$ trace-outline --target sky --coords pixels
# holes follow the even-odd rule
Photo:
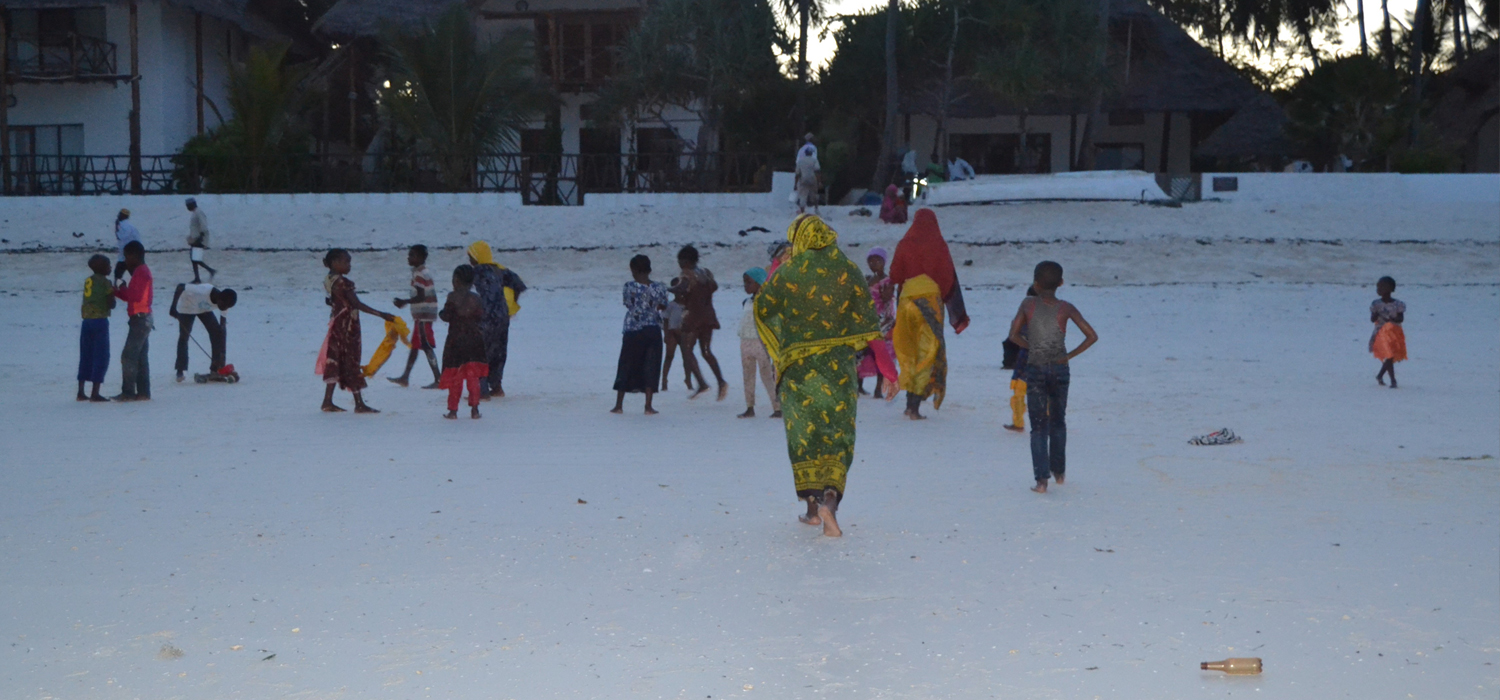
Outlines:
[[[1347,0],[1342,34],[1342,47],[1338,48],[1338,53],[1349,53],[1358,50],[1358,23],[1354,8],[1356,0]],[[866,0],[828,0],[827,15],[852,14],[872,7],[883,6],[885,3]],[[815,36],[809,47],[809,62],[815,67],[823,65],[832,57],[835,47],[831,37],[823,38]],[[1365,0],[1367,29],[1371,36],[1371,42],[1380,25],[1380,0]],[[1414,11],[1417,0],[1389,0],[1389,8],[1393,18],[1402,18]],[[1471,24],[1477,19],[1471,16]]]

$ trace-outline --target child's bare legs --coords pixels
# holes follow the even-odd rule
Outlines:
[[[336,388],[336,384],[330,382],[325,385],[325,394],[321,410],[324,412],[343,412],[346,410],[333,403],[333,396]]]
[[[1389,374],[1390,380],[1389,388],[1397,388],[1397,383],[1394,371],[1394,359],[1387,359],[1383,361],[1380,371],[1377,374],[1377,381],[1384,387],[1386,384],[1382,376]]]
[[[907,406],[905,414],[910,420],[922,420],[926,418],[920,414],[920,406],[926,397],[914,394],[908,390],[907,395]]]
[[[78,383],[78,388],[76,398],[77,401],[86,401],[88,398],[85,392],[85,381],[80,380]]]
[[[716,357],[712,352],[711,345],[713,329],[705,329],[699,335],[698,343],[700,351],[716,378],[718,386],[717,400],[721,401],[727,396],[728,384],[724,378]],[[700,383],[703,381],[700,373]]]
[[[658,413],[652,405],[654,394],[653,390],[649,389],[645,391],[645,404],[644,413],[647,415],[655,415]],[[609,412],[617,415],[623,413],[623,401],[626,391],[617,391],[617,401],[614,407]]]
[[[697,359],[693,353],[693,349],[699,340],[697,334],[689,333],[681,333],[681,339],[682,357],[686,383],[689,389],[693,391],[690,398],[695,398],[706,391],[708,386],[704,377]],[[699,383],[695,391],[692,383],[695,377]]]
[[[440,379],[440,373],[434,351],[429,347],[418,347],[414,344],[410,351],[403,374],[399,377],[392,378],[388,377],[389,381],[404,387],[409,385],[410,375],[420,353],[425,355],[434,376],[433,389]]]
[[[679,332],[675,330],[667,330],[664,335],[665,354],[664,363],[661,375],[661,391],[668,391],[668,384],[669,374],[673,363],[680,338]],[[683,366],[686,367],[686,361]]]

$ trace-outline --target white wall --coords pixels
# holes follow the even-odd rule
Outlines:
[[[1387,173],[1203,173],[1202,178],[1202,198],[1257,205],[1289,203],[1308,204],[1339,202],[1397,202],[1439,205],[1446,203],[1489,203],[1500,207],[1500,174],[1454,174],[1408,175]],[[1234,178],[1238,191],[1213,191],[1215,177]],[[1394,237],[1401,237],[1399,232],[1391,232]]]
[[[171,155],[196,133],[193,13],[151,0],[139,4],[138,16],[141,104],[141,151],[143,155]],[[8,112],[10,125],[83,124],[85,155],[126,155],[129,151],[129,116],[132,95],[128,83],[104,83],[18,84],[12,87],[18,104]],[[204,17],[205,92],[227,117],[228,43],[231,25],[209,17]],[[116,45],[116,73],[130,73],[129,8],[123,3],[109,3],[105,5],[107,40]],[[205,107],[205,127],[211,129],[220,123],[211,108]]]

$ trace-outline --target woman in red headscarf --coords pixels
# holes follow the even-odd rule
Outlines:
[[[969,323],[949,248],[940,231],[935,214],[931,209],[923,208],[916,212],[912,225],[898,245],[890,267],[890,279],[901,287],[892,340],[900,369],[898,386],[907,392],[906,416],[914,420],[923,419],[918,408],[928,396],[933,396],[935,409],[940,407],[945,395],[947,367],[943,325],[945,306],[956,333],[961,333]]]

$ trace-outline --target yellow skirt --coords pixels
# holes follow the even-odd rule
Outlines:
[[[945,393],[947,366],[943,333],[944,309],[941,299],[937,294],[916,296],[905,296],[899,300],[892,340],[899,367],[899,388],[917,396],[933,396],[935,408],[940,408]]]

